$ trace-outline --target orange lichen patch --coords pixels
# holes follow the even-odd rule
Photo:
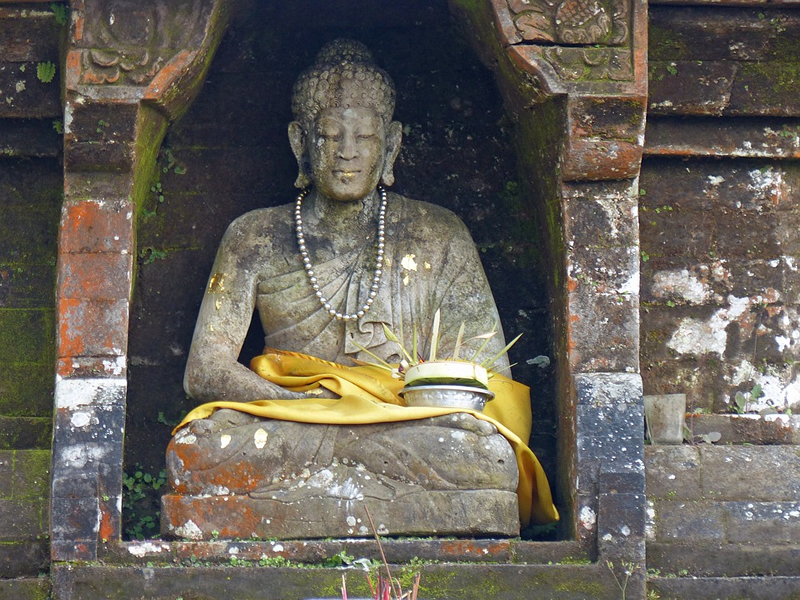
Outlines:
[[[149,100],[157,100],[161,98],[166,90],[168,90],[179,77],[189,70],[198,52],[193,52],[184,50],[171,59],[155,76],[144,93],[143,98]]]
[[[100,505],[100,514],[99,537],[102,540],[112,540],[119,537],[119,526],[118,528],[119,516],[115,510],[112,515],[107,506]]]
[[[495,557],[509,552],[511,548],[511,540],[502,540],[488,544],[477,542],[474,540],[457,540],[455,541],[444,541],[441,546],[441,555],[456,558],[468,558],[476,556],[480,556]]]
[[[208,446],[204,444],[186,443],[178,442],[173,438],[168,447],[168,456],[173,454],[183,467],[185,476],[176,484],[171,482],[175,492],[179,494],[194,493],[207,486],[217,486],[241,493],[252,491],[264,484],[264,478],[258,465],[246,462],[239,462],[235,465],[228,465],[217,470],[202,470],[202,483],[193,481],[193,473],[202,469],[201,465],[208,461]]]
[[[85,252],[133,252],[133,205],[129,200],[109,201],[86,200],[65,203],[62,213],[59,246],[62,252],[76,253]]]
[[[65,81],[66,89],[71,90],[76,90],[80,80],[81,72],[81,51],[77,50],[72,50],[67,53],[65,65]],[[83,19],[78,19],[81,25],[82,30]],[[78,29],[78,25],[76,21],[76,32]]]
[[[163,500],[167,509],[162,514],[162,518],[168,519],[167,525],[174,530],[180,531],[190,521],[202,534],[205,539],[211,538],[211,531],[215,532],[223,538],[247,537],[253,532],[259,531],[262,527],[262,515],[255,513],[248,504],[248,499],[235,496],[225,496],[198,498],[166,495]],[[220,515],[225,515],[224,521],[220,521]],[[196,550],[203,550],[200,546]]]
[[[58,356],[62,358],[76,356],[117,356],[123,354],[127,346],[129,307],[127,299],[111,301],[99,301],[59,297],[57,302],[58,324]]]
[[[130,292],[130,286],[133,262],[131,254],[99,253],[85,253],[81,254],[61,254],[59,268],[59,279],[58,294],[64,298],[77,298],[97,300],[113,300],[129,298]]]
[[[576,290],[577,290],[578,284],[578,280],[573,278],[569,277],[567,279],[567,291],[572,292]]]

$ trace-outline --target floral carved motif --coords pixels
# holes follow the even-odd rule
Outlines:
[[[613,48],[580,48],[548,47],[542,49],[541,54],[554,69],[563,81],[574,81],[585,79],[596,81],[628,81],[633,79],[632,55],[630,50]]]
[[[139,0],[86,0],[84,9],[85,21],[83,39],[80,44],[83,48],[81,83],[98,84],[146,85],[178,52],[194,49],[201,43],[210,7],[210,2],[191,0],[153,0],[146,2]]]
[[[523,41],[546,42],[567,45],[592,45],[599,44],[611,46],[625,45],[629,37],[629,10],[627,0],[506,0],[511,17],[518,34]]]

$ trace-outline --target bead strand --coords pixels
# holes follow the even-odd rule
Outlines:
[[[371,285],[366,302],[357,312],[349,314],[336,311],[331,305],[329,300],[324,296],[314,270],[305,241],[302,217],[302,202],[309,192],[309,188],[302,190],[297,197],[295,211],[295,229],[299,252],[309,282],[319,302],[332,319],[345,321],[356,320],[368,312],[372,306],[378,293],[383,270],[383,265],[385,249],[385,221],[387,201],[387,192],[383,186],[377,186],[381,199],[378,216],[376,247],[376,263]]]

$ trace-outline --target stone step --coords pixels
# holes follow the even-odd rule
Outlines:
[[[648,593],[654,594],[661,600],[739,600],[743,599],[754,600],[796,600],[800,595],[800,577],[765,576],[761,577],[677,577],[673,578],[663,577],[649,577],[647,582],[648,586]]]
[[[682,543],[665,543],[647,542],[647,565],[649,573],[665,577],[740,577],[770,575],[800,577],[800,546],[796,543],[789,545],[740,543],[742,544],[725,544],[699,543],[688,540]],[[766,537],[754,537],[753,540],[766,540]]]

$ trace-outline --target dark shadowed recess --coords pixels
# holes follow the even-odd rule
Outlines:
[[[524,199],[511,142],[511,124],[490,71],[480,64],[444,1],[329,1],[242,2],[212,64],[204,88],[187,114],[170,128],[160,152],[158,177],[138,220],[138,265],[131,323],[128,409],[125,453],[126,473],[157,474],[164,466],[164,452],[173,425],[195,404],[182,390],[183,371],[200,300],[220,238],[228,224],[242,212],[293,201],[296,167],[286,139],[292,83],[324,43],[337,37],[351,37],[366,43],[378,62],[394,79],[398,92],[396,119],[404,124],[404,143],[396,168],[396,192],[449,207],[465,221],[474,238],[496,298],[507,337],[525,333],[511,353],[515,377],[533,388],[534,432],[530,443],[552,478],[555,471],[555,420],[552,367],[542,356],[552,357],[548,298],[539,264],[535,224],[519,218]],[[133,501],[129,491],[125,515],[126,534],[150,535],[145,517],[154,514],[158,492],[139,484],[146,497]],[[262,335],[256,322],[241,353],[243,363],[261,351]]]

